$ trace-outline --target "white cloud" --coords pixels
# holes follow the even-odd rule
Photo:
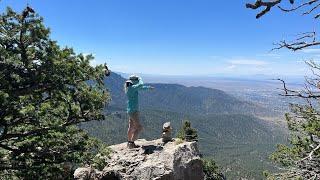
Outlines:
[[[257,60],[243,59],[234,59],[236,60],[231,60],[230,59],[229,64],[234,65],[239,65],[254,66],[264,66],[268,64],[266,61]]]
[[[309,49],[302,49],[301,51],[305,53],[320,53],[320,49],[312,48],[314,49],[311,48]]]
[[[227,65],[227,69],[231,70],[236,68],[237,66],[233,64],[232,64],[228,66]]]
[[[260,54],[256,56],[267,57],[278,59],[280,59],[282,56],[280,54],[272,53],[268,53],[264,54]]]
[[[272,67],[269,67],[269,63],[265,61],[254,59],[250,59],[244,58],[238,57],[240,58],[233,58],[226,62],[227,63],[224,69],[224,73],[225,73],[247,74],[266,73],[267,73],[271,71],[273,69],[269,69]]]

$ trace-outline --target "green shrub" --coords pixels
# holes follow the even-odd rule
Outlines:
[[[197,141],[198,139],[198,137],[197,130],[191,127],[191,122],[187,120],[185,121],[184,121],[182,126],[178,132],[176,137],[182,139],[182,140],[191,141]]]
[[[216,162],[212,159],[202,159],[203,164],[203,168],[205,169],[203,169],[205,176],[205,180],[223,180],[225,179],[224,175],[220,172],[220,168],[217,166]]]

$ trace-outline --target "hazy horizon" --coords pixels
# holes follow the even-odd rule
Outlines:
[[[122,77],[127,78],[131,75],[138,75],[142,77],[153,78],[151,77],[158,78],[171,78],[175,79],[183,78],[204,79],[210,78],[225,79],[230,79],[247,80],[272,81],[278,78],[291,81],[297,81],[302,82],[305,80],[305,76],[309,76],[309,74],[303,75],[268,75],[264,74],[244,75],[240,75],[220,74],[212,74],[202,75],[194,74],[196,75],[190,74],[182,74],[178,75],[166,74],[153,74],[137,73],[127,72],[113,71],[113,72],[121,75]]]

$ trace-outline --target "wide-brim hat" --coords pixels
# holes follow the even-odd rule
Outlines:
[[[129,78],[129,80],[134,80],[132,81],[137,80],[139,79],[139,76],[135,75],[130,75]]]

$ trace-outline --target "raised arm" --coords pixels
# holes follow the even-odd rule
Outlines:
[[[142,90],[153,89],[153,87],[146,85],[143,84],[143,82],[141,78],[139,78],[139,82],[137,84],[133,85],[132,84],[132,88],[133,88],[137,90]]]

